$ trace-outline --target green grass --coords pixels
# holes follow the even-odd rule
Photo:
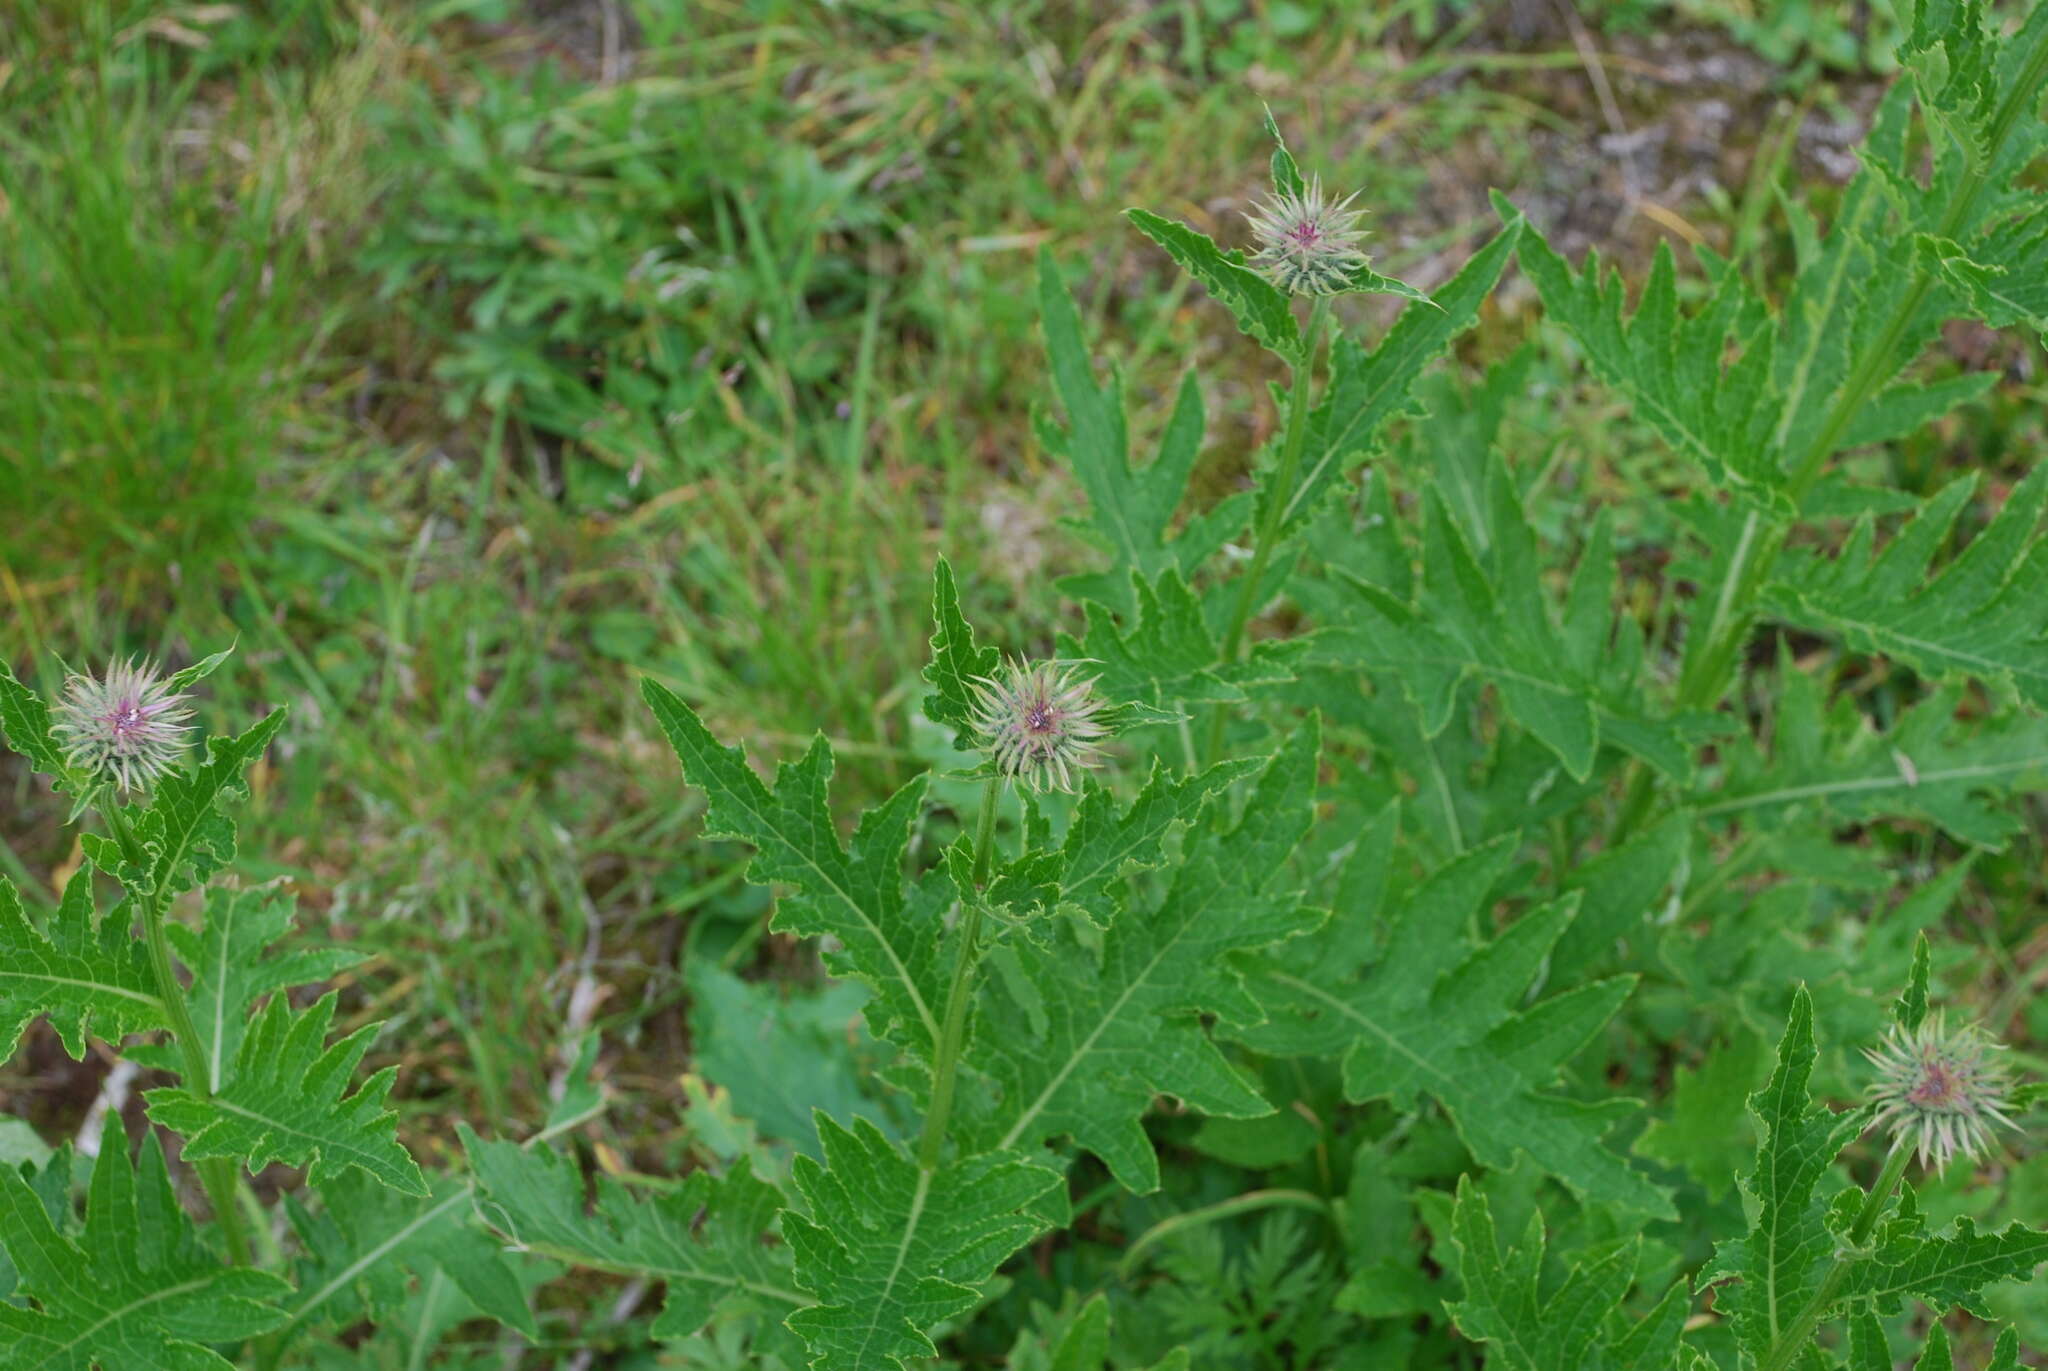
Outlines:
[[[761,757],[789,757],[817,730],[834,740],[851,805],[888,791],[945,743],[917,718],[933,555],[958,566],[977,619],[1014,647],[1045,646],[1072,617],[1051,585],[1082,553],[1062,527],[1077,492],[1032,436],[1032,407],[1045,397],[1030,280],[1037,248],[1052,249],[1154,425],[1188,355],[1212,378],[1202,491],[1232,490],[1274,422],[1264,367],[1117,217],[1131,203],[1167,209],[1237,241],[1236,207],[1264,175],[1263,100],[1324,174],[1374,208],[1379,266],[1429,285],[1492,218],[1483,193],[1577,194],[1532,136],[1586,149],[1609,130],[1573,36],[1556,23],[1519,35],[1489,6],[1238,3],[843,6],[710,0],[606,65],[597,5],[287,3],[194,30],[167,4],[0,5],[0,630],[0,656],[53,687],[59,662],[140,650],[182,660],[236,638],[244,649],[209,689],[205,719],[222,728],[289,701],[289,740],[261,773],[244,853],[296,885],[319,933],[379,951],[350,992],[356,1022],[381,1015],[428,1160],[452,1114],[510,1130],[543,1114],[550,1081],[582,1027],[602,1032],[619,1142],[652,1166],[670,1151],[690,1039],[681,954],[699,946],[752,975],[814,979],[810,955],[760,933],[765,907],[734,880],[733,851],[695,839],[698,809],[636,701],[636,677],[652,673]],[[1530,337],[1529,383],[1502,420],[1512,450],[1581,513],[1679,480],[1660,443],[1595,387],[1513,284],[1474,368]],[[1867,88],[1841,7],[1730,4],[1586,6],[1586,24],[1638,125],[1703,94],[1627,78],[1646,21],[1732,51],[1731,31],[1782,72],[1837,71],[1823,113]],[[1586,236],[1634,261],[1677,223],[1770,274],[1789,260],[1768,206],[1792,159],[1731,154],[1737,177],[1646,214],[1570,216]],[[2043,439],[2039,368],[1905,454],[1928,485],[1967,465],[2023,466]],[[44,900],[67,861],[50,799],[0,764],[0,863]],[[0,1079],[0,1110],[29,1114],[52,1136],[75,1126],[92,1089],[36,1092],[18,1064]],[[1980,880],[2039,899],[2039,844],[1980,867]],[[1793,127],[1770,88],[1744,92],[1735,137]],[[1675,528],[1654,516],[1622,530],[1644,568],[1660,568]]]

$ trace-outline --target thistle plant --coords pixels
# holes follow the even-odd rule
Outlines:
[[[777,963],[864,999],[799,1040],[778,988],[733,1024],[692,1016],[701,1062],[722,1033],[746,1046],[709,1084],[690,1075],[672,1174],[648,1176],[600,1135],[601,1094],[577,1082],[548,1119],[457,1126],[424,1171],[399,1142],[388,1067],[348,1090],[376,1029],[331,1036],[339,1000],[288,995],[350,964],[333,948],[265,954],[290,928],[289,899],[234,883],[232,807],[283,715],[188,751],[171,742],[208,661],[153,686],[113,673],[58,707],[0,674],[0,728],[35,769],[81,800],[83,866],[47,913],[0,880],[0,1021],[11,1047],[38,1015],[76,1057],[90,1035],[177,1080],[146,1094],[150,1123],[184,1145],[103,1148],[81,1222],[61,1164],[0,1172],[0,1363],[54,1368],[479,1364],[448,1332],[470,1316],[548,1350],[758,1371],[1495,1368],[1684,1371],[1954,1371],[1952,1338],[2017,1371],[2048,1244],[2023,1177],[2038,1158],[2038,1089],[2005,1069],[1990,1038],[2027,1021],[2025,971],[1938,932],[1984,866],[2024,866],[2030,802],[2048,785],[2048,466],[1984,502],[1970,477],[1933,492],[1871,485],[1850,450],[1894,445],[1983,394],[1995,375],[1920,375],[1918,358],[1948,320],[2046,333],[2048,6],[2006,31],[1968,4],[1919,6],[1855,178],[1820,211],[1787,194],[1788,273],[1705,254],[1692,282],[1665,250],[1633,293],[1596,261],[1570,266],[1504,197],[1497,229],[1431,291],[1375,273],[1358,249],[1352,201],[1330,201],[1277,139],[1253,257],[1142,208],[1127,217],[1284,376],[1241,490],[1191,499],[1209,405],[1191,368],[1156,424],[1132,425],[1120,377],[1102,374],[1061,263],[1040,257],[1037,294],[1056,403],[1039,433],[1086,500],[1085,543],[1049,652],[1006,659],[974,612],[983,587],[936,560],[922,716],[898,754],[908,779],[856,816],[823,733],[768,768],[720,738],[690,704],[692,681],[644,679],[640,696],[680,767],[661,803],[745,850]],[[1610,391],[1676,459],[1678,545],[1665,575],[1622,555],[1628,512],[1589,508],[1553,470],[1581,454],[1523,452],[1512,422],[1536,354],[1459,346],[1511,264],[1526,274],[1556,334],[1543,403],[1577,385]],[[237,1172],[275,1160],[306,1170],[279,1223]],[[757,992],[693,946],[683,984]],[[826,1079],[814,1112],[790,1123],[787,1083]],[[197,1223],[173,1183],[191,1166],[215,1223]],[[1361,293],[1399,304],[1383,330],[1353,315]],[[2025,914],[1999,908],[1980,936],[2019,941]]]

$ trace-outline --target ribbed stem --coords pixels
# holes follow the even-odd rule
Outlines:
[[[1808,1345],[1847,1276],[1850,1262],[1838,1254],[1818,1292],[1793,1318],[1759,1364],[1759,1371],[1786,1371]],[[1912,1151],[1907,1147],[1895,1145],[1872,1189],[1866,1195],[1847,1242],[1851,1258],[1865,1248],[1879,1216],[1902,1177]]]
[[[212,1086],[203,1047],[169,948],[165,927],[165,894],[160,884],[139,902],[144,938],[169,1026],[183,1058],[186,1088],[203,1098],[211,1098]],[[248,1265],[250,1251],[237,1206],[234,1161],[227,1158],[209,1158],[195,1163],[227,1245],[230,1262],[236,1265]],[[129,863],[141,866],[146,858],[116,800],[98,808]]]
[[[967,1011],[973,993],[973,974],[977,961],[977,943],[986,904],[981,894],[992,864],[994,832],[1001,794],[1002,778],[992,776],[985,785],[977,830],[973,868],[973,890],[961,893],[964,905],[958,952],[934,1063],[933,1092],[920,1140],[918,1159],[921,1170],[936,1170],[953,1104]]]
[[[1313,376],[1316,357],[1330,312],[1330,296],[1316,296],[1313,302],[1298,364],[1292,370],[1289,408],[1280,464],[1276,472],[1272,492],[1255,532],[1252,558],[1224,638],[1221,660],[1226,665],[1236,662],[1263,577],[1275,549],[1278,533],[1293,495],[1305,443],[1308,413],[1312,407]],[[1227,715],[1225,705],[1213,707],[1205,755],[1212,763],[1220,758]]]

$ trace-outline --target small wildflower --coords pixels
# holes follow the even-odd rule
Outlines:
[[[1988,1149],[1992,1124],[2014,1125],[2006,1113],[2009,1083],[2003,1066],[1991,1056],[2001,1048],[1974,1026],[1948,1033],[1937,1014],[1924,1021],[1916,1031],[1893,1027],[1880,1048],[1864,1052],[1880,1073],[1868,1093],[1878,1107],[1875,1122],[1893,1132],[1895,1148],[1912,1144],[1922,1165],[1942,1171],[1955,1156],[1974,1156]]]
[[[1318,178],[1309,182],[1301,193],[1279,192],[1248,215],[1258,249],[1251,259],[1277,285],[1294,295],[1329,295],[1341,292],[1352,271],[1367,264],[1368,257],[1358,246],[1366,234],[1356,226],[1364,212],[1348,208],[1356,194],[1334,202],[1325,197]]]
[[[1104,702],[1093,692],[1094,678],[1076,680],[1072,667],[1053,661],[1009,664],[998,678],[984,676],[973,683],[977,706],[972,722],[997,769],[1029,789],[1073,789],[1075,769],[1096,765],[1100,740],[1108,732],[1098,718]]]
[[[168,683],[159,680],[152,665],[131,660],[111,664],[101,678],[72,674],[55,709],[53,730],[63,747],[68,765],[110,778],[122,791],[146,787],[171,767],[187,746],[189,709],[182,707],[187,696],[171,693]]]

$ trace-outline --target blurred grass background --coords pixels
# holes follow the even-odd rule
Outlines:
[[[74,663],[135,650],[178,663],[239,640],[203,707],[214,728],[288,701],[288,738],[262,770],[243,844],[246,871],[294,881],[309,933],[386,953],[355,974],[353,1013],[380,1018],[415,1119],[468,1117],[486,1132],[534,1120],[579,1031],[601,1029],[622,1132],[658,1158],[691,1064],[687,960],[793,979],[816,976],[807,954],[763,934],[767,897],[740,884],[735,851],[694,838],[699,805],[637,704],[635,678],[652,672],[759,756],[786,755],[820,729],[835,742],[848,809],[897,785],[945,745],[917,716],[932,557],[962,568],[971,612],[1011,648],[1044,647],[1069,615],[1050,583],[1082,554],[1060,525],[1079,498],[1030,427],[1046,397],[1030,282],[1037,249],[1053,251],[1125,377],[1141,439],[1186,365],[1201,366],[1214,411],[1196,499],[1234,489],[1271,421],[1268,365],[1118,217],[1132,203],[1183,216],[1239,242],[1238,209],[1264,179],[1264,103],[1308,162],[1373,209],[1378,266],[1434,287],[1493,222],[1485,192],[1504,189],[1569,253],[1595,246],[1638,268],[1659,241],[1708,244],[1768,278],[1789,262],[1773,199],[1796,183],[1825,211],[1889,67],[1898,27],[1887,4],[1816,0],[1389,0],[926,0],[241,0],[0,0],[0,652],[47,689]],[[1515,355],[1522,379],[1503,442],[1578,503],[1617,505],[1646,604],[1676,534],[1656,496],[1690,483],[1652,435],[1580,371],[1512,272],[1459,362],[1468,374]],[[2008,480],[2043,436],[2036,351],[1957,329],[1955,356],[2008,367],[1992,397],[1888,455],[1887,479],[1921,490],[1968,466]],[[41,902],[76,857],[59,810],[10,757],[0,760],[0,867]],[[54,1135],[76,1126],[102,1073],[41,1043],[0,1073],[0,1103]],[[2038,844],[2020,844],[1983,879],[2038,883]],[[432,1159],[451,1143],[436,1123],[416,1143]]]

